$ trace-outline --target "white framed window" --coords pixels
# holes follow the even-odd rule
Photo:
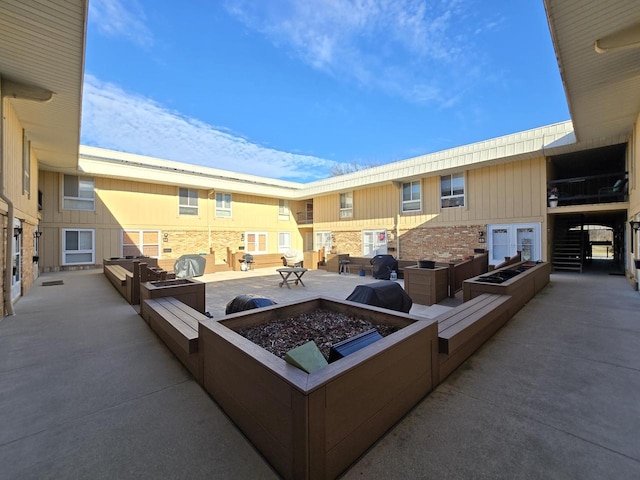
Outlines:
[[[121,255],[123,257],[131,256],[135,257],[144,256],[158,258],[160,257],[160,230],[123,230],[121,237],[122,250]]]
[[[93,178],[76,176],[63,174],[63,209],[68,210],[80,210],[91,211],[95,210],[95,205],[94,182]]]
[[[263,232],[245,232],[245,252],[253,254],[267,253],[268,249],[267,240],[267,233]]]
[[[346,192],[340,194],[340,219],[347,218],[353,218],[353,192]]]
[[[387,254],[387,231],[383,229],[381,230],[363,230],[363,256],[368,257],[372,257],[376,255],[380,255]]]
[[[278,218],[279,220],[288,221],[290,218],[290,213],[289,200],[279,199],[278,212]]]
[[[326,255],[332,250],[332,231],[316,231],[314,237],[314,250],[318,251],[324,247]]]
[[[279,232],[278,235],[278,252],[281,253],[286,253],[291,247],[291,236],[290,232]]]
[[[215,216],[221,218],[231,218],[232,214],[232,198],[231,194],[227,193],[216,193],[216,201]]]
[[[23,128],[23,190],[24,194],[30,196],[31,190],[30,173],[31,165],[30,150],[31,142],[27,138],[25,130]]]
[[[413,182],[402,183],[402,213],[413,212],[419,212],[421,209],[421,181],[411,181]]]
[[[179,188],[179,215],[198,215],[198,190],[187,188]]]
[[[95,264],[95,231],[92,229],[62,229],[62,265],[70,265]]]
[[[457,173],[455,174],[441,176],[441,208],[461,207],[465,206],[465,182],[464,173]]]

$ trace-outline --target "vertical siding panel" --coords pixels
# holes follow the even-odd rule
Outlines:
[[[489,168],[489,183],[488,188],[490,192],[490,218],[500,218],[498,211],[498,196],[500,192],[499,187],[497,173],[497,167],[493,166]]]
[[[532,170],[531,176],[532,180],[531,185],[531,198],[530,202],[531,208],[531,216],[538,216],[542,215],[542,209],[544,204],[546,206],[545,196],[546,197],[545,177],[544,166],[545,166],[544,159],[540,158],[531,160]]]
[[[514,184],[514,165],[505,165],[505,173],[504,196],[503,200],[505,207],[504,218],[514,218],[514,203],[509,199],[513,199],[515,193]]]
[[[506,182],[505,165],[498,165],[495,167],[496,171],[496,187],[498,199],[497,208],[497,218],[506,218],[506,200],[505,196],[506,186]]]
[[[517,187],[517,190],[514,190],[514,194],[512,200],[514,207],[514,218],[523,217],[523,202],[522,198],[523,192],[523,183],[522,164],[519,162],[512,165],[514,176],[514,187]]]
[[[526,160],[521,163],[523,167],[522,197],[523,203],[522,207],[523,211],[523,216],[527,217],[532,215],[532,204],[531,206],[532,198],[532,177],[531,160]]]
[[[489,177],[490,173],[488,168],[484,168],[482,171],[482,206],[483,210],[482,218],[491,218],[491,205],[490,186],[490,182]]]

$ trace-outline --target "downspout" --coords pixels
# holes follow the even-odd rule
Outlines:
[[[207,216],[208,238],[208,253],[210,254],[212,253],[211,248],[211,219],[210,215],[211,199],[211,195],[214,194],[214,190],[212,189],[208,191],[207,196]],[[215,256],[214,259],[215,261]]]
[[[395,254],[396,259],[400,259],[401,254],[400,249],[400,223],[401,215],[400,208],[401,202],[396,202],[397,207],[396,208],[397,212],[395,218],[395,230],[396,252],[396,256]],[[393,182],[399,196],[398,198],[401,199],[402,187],[400,182]]]
[[[4,92],[2,86],[2,80],[0,77],[0,175],[0,199],[7,203],[7,208],[6,246],[4,268],[4,286],[3,290],[4,308],[6,315],[15,315],[13,308],[11,294],[13,251],[13,235],[14,207],[13,202],[5,195],[5,180],[4,175],[5,171],[4,154],[4,121],[5,117],[4,112]]]
[[[3,296],[6,315],[15,315],[12,302],[11,293],[11,287],[13,272],[13,252],[14,246],[13,227],[15,215],[14,214],[14,204],[5,193],[5,170],[4,140],[5,122],[4,107],[5,97],[43,102],[49,102],[53,96],[53,92],[43,88],[14,82],[4,79],[0,75],[0,199],[7,203],[7,211],[6,246],[4,268],[4,281]]]

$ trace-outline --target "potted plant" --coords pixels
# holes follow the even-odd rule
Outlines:
[[[552,209],[553,208],[557,207],[558,203],[558,191],[557,187],[552,187],[549,191],[548,199],[549,201],[549,205]]]

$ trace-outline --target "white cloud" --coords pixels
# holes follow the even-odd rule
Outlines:
[[[228,11],[250,28],[260,32],[277,46],[291,50],[301,60],[316,69],[338,78],[349,80],[419,104],[428,104],[443,107],[452,103],[452,99],[475,80],[468,74],[469,66],[481,62],[480,53],[474,50],[472,40],[474,32],[482,30],[478,27],[479,20],[467,17],[465,5],[469,0],[317,0],[310,2],[295,0],[271,0],[267,2],[257,2],[250,0],[230,0],[225,4]]]
[[[102,34],[107,36],[124,38],[142,47],[147,47],[153,44],[153,36],[151,32],[145,24],[145,13],[136,0],[130,0],[126,2],[126,6],[119,0],[91,0],[89,3],[89,20],[96,25],[97,30]]]
[[[83,144],[199,165],[274,178],[305,182],[327,177],[336,162],[316,157],[289,153],[263,147],[200,121],[169,110],[151,99],[126,92],[115,85],[103,82],[88,74],[85,78],[83,97],[82,140]]]

